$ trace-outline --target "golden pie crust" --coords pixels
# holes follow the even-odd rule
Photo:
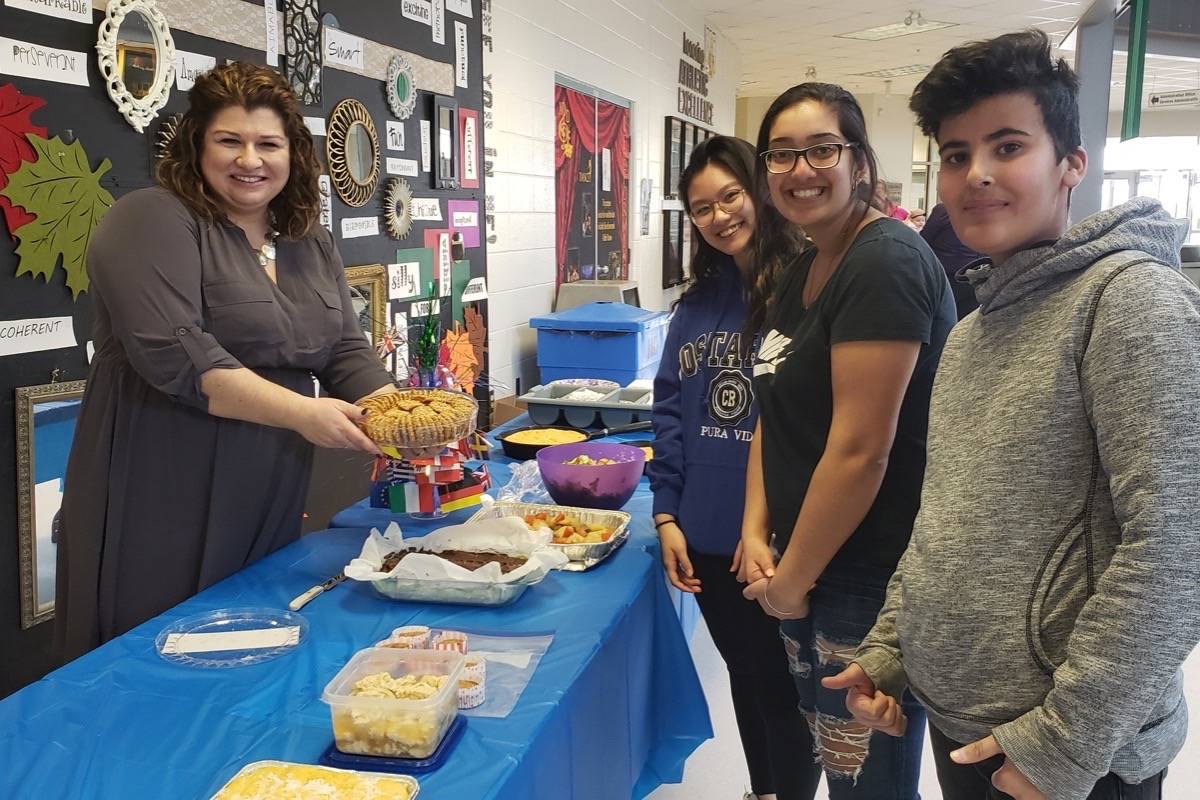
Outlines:
[[[367,435],[378,444],[402,447],[425,447],[450,443],[470,435],[476,423],[478,405],[474,399],[463,393],[440,389],[417,389],[413,388],[367,398],[358,403],[369,412],[362,426]]]

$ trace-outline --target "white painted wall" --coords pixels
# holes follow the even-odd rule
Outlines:
[[[664,116],[677,115],[678,68],[685,29],[692,40],[704,42],[704,17],[684,0],[649,0],[637,3],[614,0],[592,0],[586,4],[557,0],[493,0],[493,50],[484,57],[484,71],[492,76],[494,126],[486,131],[485,146],[495,149],[494,170],[486,185],[494,201],[495,241],[488,246],[489,332],[490,371],[496,398],[512,395],[519,376],[522,391],[537,383],[536,335],[528,326],[528,318],[550,312],[555,289],[554,80],[556,72],[632,101],[629,224],[631,256],[630,278],[638,281],[643,307],[665,309],[677,292],[661,290],[661,208]],[[735,92],[740,73],[740,56],[733,44],[718,33],[716,73],[709,83],[709,99],[714,105],[714,129],[727,134],[734,130]],[[644,176],[654,181],[649,237],[639,235],[639,183]]]
[[[1143,109],[1141,119],[1140,129],[1141,137],[1176,136],[1200,136],[1200,109],[1165,109],[1157,110]],[[1108,137],[1119,136],[1121,129],[1121,115],[1118,111],[1109,114]]]

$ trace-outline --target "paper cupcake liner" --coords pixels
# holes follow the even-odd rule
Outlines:
[[[444,631],[435,637],[432,644],[432,649],[443,650],[449,650],[458,652],[464,655],[468,653],[468,636],[464,633],[453,631]]]
[[[461,677],[463,680],[467,680],[483,684],[486,680],[486,662],[483,657],[476,655],[469,655],[465,657]]]
[[[412,649],[423,649],[429,646],[431,635],[431,629],[425,626],[403,626],[395,629],[390,636],[389,640],[397,642],[406,642],[408,647]]]
[[[482,704],[485,699],[485,684],[481,682],[478,683],[460,678],[457,699],[459,709],[468,709],[476,707]]]

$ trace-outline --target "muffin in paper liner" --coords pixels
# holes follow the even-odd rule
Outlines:
[[[468,636],[464,633],[456,631],[448,630],[440,633],[435,637],[430,645],[432,649],[443,650],[451,650],[466,655],[469,649]]]
[[[484,682],[460,677],[457,695],[457,703],[459,710],[475,708],[482,704],[486,698]]]
[[[394,646],[412,649],[422,649],[428,647],[431,637],[431,629],[426,626],[418,625],[405,626],[394,629],[388,639],[389,642],[397,643]]]

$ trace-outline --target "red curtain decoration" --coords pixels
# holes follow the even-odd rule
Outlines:
[[[580,145],[578,127],[572,107],[583,107],[583,100],[592,100],[568,88],[555,85],[555,113],[556,123],[555,146],[556,186],[556,257],[557,283],[562,283],[568,236],[572,219]],[[590,126],[594,114],[589,108],[583,115]]]
[[[557,218],[558,222],[556,252],[560,281],[566,258],[567,240],[572,219],[580,146],[595,155],[607,147],[611,152],[614,172],[612,189],[616,214],[616,232],[622,258],[622,274],[613,278],[625,278],[628,274],[629,249],[628,244],[628,211],[630,146],[629,109],[605,102],[557,84],[555,90],[556,137],[555,144]]]

